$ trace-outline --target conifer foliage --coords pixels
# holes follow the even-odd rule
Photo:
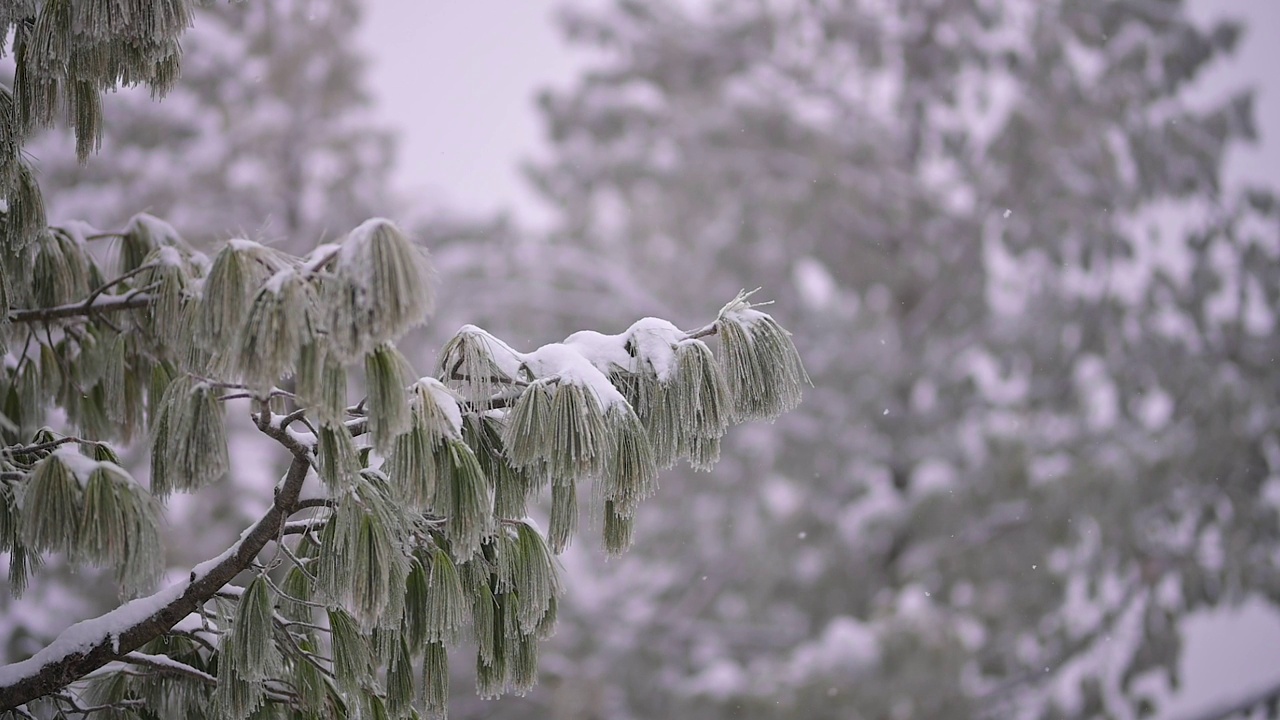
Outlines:
[[[22,157],[22,141],[36,127],[69,117],[82,160],[101,143],[102,94],[123,85],[148,85],[159,98],[178,78],[180,33],[192,22],[189,0],[25,0],[0,9],[17,70],[13,88],[0,88],[0,402],[0,551],[8,555],[9,586],[19,594],[48,553],[112,569],[128,602],[101,617],[77,623],[33,657],[0,669],[0,710],[23,718],[110,712],[112,717],[444,717],[449,647],[468,638],[476,644],[477,690],[483,697],[528,690],[536,680],[538,641],[553,633],[561,588],[555,557],[574,538],[581,498],[602,515],[605,550],[620,554],[631,542],[638,507],[657,490],[657,472],[683,459],[700,468],[713,463],[729,423],[776,416],[798,405],[807,378],[789,334],[741,293],[703,328],[687,332],[650,317],[613,336],[586,331],[524,354],[478,327],[466,326],[444,347],[435,377],[421,377],[393,343],[430,315],[437,283],[429,256],[389,220],[373,219],[299,258],[247,239],[232,239],[205,255],[163,220],[141,213],[118,232],[100,232],[81,224],[47,227],[37,179]],[[230,465],[224,424],[228,410],[247,405],[255,425],[292,459],[269,508],[230,548],[156,591],[164,567],[158,529],[165,497],[225,481]],[[115,449],[134,440],[150,446],[150,488],[130,477]],[[353,371],[362,372],[366,398],[350,405],[347,380]],[[529,514],[537,497],[551,499],[546,531]]]

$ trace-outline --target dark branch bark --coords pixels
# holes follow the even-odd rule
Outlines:
[[[42,322],[101,313],[143,308],[150,304],[151,298],[146,294],[114,296],[103,298],[91,297],[88,301],[58,306],[51,308],[39,308],[11,310],[7,319],[12,323]]]
[[[13,682],[0,688],[0,710],[10,709],[61,689],[108,663],[123,660],[126,655],[151,640],[164,634],[248,567],[267,543],[277,537],[287,517],[295,512],[299,494],[310,465],[306,449],[297,445],[292,463],[272,506],[234,547],[212,561],[212,567],[192,572],[191,580],[182,591],[151,614],[124,627],[117,636],[105,636],[95,640],[85,649],[71,649],[66,653],[47,658],[41,666],[21,675]],[[145,607],[148,600],[164,594],[175,594],[174,588],[168,588],[153,596],[133,601],[90,623],[112,617],[128,618],[131,609]],[[69,637],[80,625],[70,627],[60,638]],[[27,663],[40,659],[38,655]]]

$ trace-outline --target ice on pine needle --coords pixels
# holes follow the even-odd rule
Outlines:
[[[435,278],[426,251],[415,245],[389,220],[374,217],[351,231],[341,245],[334,262],[331,276],[326,281],[326,306],[329,310],[327,324],[334,349],[343,358],[352,361],[382,343],[396,339],[406,331],[425,322],[433,307]]]

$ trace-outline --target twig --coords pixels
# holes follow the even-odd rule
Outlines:
[[[64,437],[42,443],[27,446],[4,448],[3,453],[15,456],[36,454],[50,450],[67,443],[74,442],[85,445],[96,446],[101,446],[102,442],[86,440],[73,436],[64,436]]]
[[[129,652],[119,658],[120,662],[152,668],[167,673],[185,676],[199,681],[206,685],[217,687],[218,681],[211,675],[194,667],[165,656],[158,656],[135,652]]]
[[[13,323],[45,322],[65,318],[144,308],[151,303],[150,294],[131,294],[123,296],[109,296],[102,301],[90,303],[80,302],[49,308],[18,309],[10,311],[8,318]]]

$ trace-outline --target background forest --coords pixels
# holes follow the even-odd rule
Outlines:
[[[1195,85],[1249,38],[1274,38],[1275,29],[1195,20],[1182,0],[874,0],[762,2],[609,1],[559,15],[564,40],[583,51],[576,79],[537,100],[547,145],[525,170],[542,203],[543,223],[475,213],[397,186],[393,124],[371,100],[366,51],[351,39],[363,5],[355,0],[254,0],[204,9],[186,38],[182,83],[159,107],[143,92],[108,97],[105,147],[83,167],[65,130],[29,142],[54,222],[76,217],[111,228],[142,208],[209,242],[237,235],[306,248],[375,214],[397,217],[431,248],[445,283],[436,320],[406,351],[426,356],[465,321],[531,347],[584,327],[617,328],[645,313],[692,326],[740,288],[763,286],[800,349],[814,384],[803,405],[771,426],[745,427],[729,437],[713,473],[671,473],[640,517],[635,547],[621,560],[570,550],[558,636],[543,645],[542,682],[528,697],[478,701],[463,668],[454,688],[454,718],[1162,718],[1180,689],[1187,625],[1201,615],[1280,605],[1280,334],[1280,208],[1272,185],[1226,182],[1226,158],[1258,141],[1253,93],[1245,86],[1207,98]],[[176,569],[223,547],[268,493],[276,468],[259,468],[248,436],[233,457],[245,485],[213,487],[171,507],[169,553]],[[0,614],[0,660],[26,656],[68,623],[115,604],[107,582],[69,572],[46,578]],[[1269,687],[1247,688],[1195,717],[1245,717],[1280,700],[1280,668]]]

